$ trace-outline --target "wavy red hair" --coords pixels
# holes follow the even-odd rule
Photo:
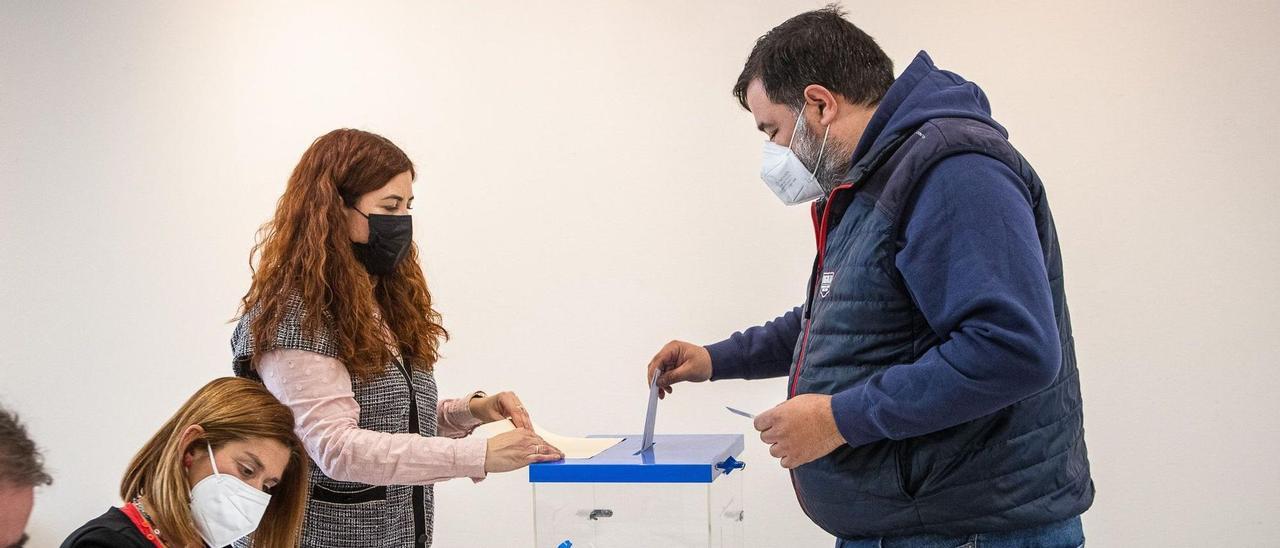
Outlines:
[[[254,367],[259,357],[274,347],[277,327],[284,317],[291,294],[300,296],[304,304],[303,329],[329,331],[341,359],[353,375],[364,380],[382,373],[393,356],[389,345],[397,345],[415,368],[430,372],[438,358],[438,343],[448,336],[433,305],[418,259],[416,244],[412,244],[393,275],[382,277],[369,276],[354,254],[346,212],[360,196],[385,186],[391,178],[407,171],[416,178],[412,162],[400,148],[382,136],[356,129],[338,129],[316,139],[304,153],[290,176],[273,219],[262,226],[249,259],[254,279],[240,306],[240,316],[257,309],[250,326],[254,339]],[[378,315],[384,320],[394,340],[388,340]]]

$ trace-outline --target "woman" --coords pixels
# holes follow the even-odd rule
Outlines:
[[[413,165],[401,149],[383,137],[362,131],[341,128],[317,139],[304,154],[289,179],[273,220],[265,225],[251,256],[258,260],[251,287],[243,299],[240,320],[232,340],[236,375],[258,379],[297,416],[296,430],[313,462],[302,545],[337,547],[431,545],[434,483],[459,476],[479,481],[489,472],[506,472],[534,462],[562,459],[560,452],[532,433],[532,424],[518,397],[508,391],[490,397],[479,391],[463,398],[438,401],[433,371],[440,339],[447,336],[434,309],[412,239]],[[519,428],[487,440],[465,438],[478,424],[510,418]]]
[[[63,543],[62,548],[225,546],[247,535],[255,546],[273,548],[294,547],[303,518],[308,481],[302,445],[293,432],[293,414],[258,383],[238,378],[219,378],[199,389],[158,431],[133,458],[121,483],[120,494],[125,503],[121,508],[112,508],[72,533]]]

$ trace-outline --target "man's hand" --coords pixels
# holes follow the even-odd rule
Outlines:
[[[783,468],[792,469],[824,456],[846,443],[837,428],[831,405],[831,395],[803,394],[782,403],[756,417],[754,424],[763,442],[771,445],[770,454],[780,459]]]
[[[681,341],[670,341],[653,358],[647,368],[646,382],[651,383],[654,375],[658,375],[659,397],[664,398],[666,394],[673,392],[671,385],[681,381],[700,382],[710,380],[712,373],[711,355],[704,347]]]
[[[474,417],[485,423],[493,422],[509,418],[517,428],[522,428],[532,430],[533,426],[531,419],[519,398],[513,392],[505,391],[494,395],[472,398],[468,403],[469,410]]]

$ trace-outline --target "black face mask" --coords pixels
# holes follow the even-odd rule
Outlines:
[[[392,274],[406,255],[412,241],[412,218],[408,215],[389,215],[373,214],[367,215],[357,210],[355,210],[368,220],[369,234],[367,243],[352,242],[353,248],[356,256],[370,274],[382,276]]]

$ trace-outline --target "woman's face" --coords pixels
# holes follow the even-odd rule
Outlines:
[[[276,439],[262,438],[252,438],[245,440],[230,441],[215,449],[213,457],[217,464],[217,469],[219,473],[235,476],[254,488],[270,493],[275,486],[280,483],[289,461],[290,453],[287,447]],[[189,485],[193,487],[200,481],[213,473],[213,468],[208,455],[207,447],[203,439],[192,441],[183,457]]]
[[[369,235],[368,222],[365,216],[377,214],[384,215],[409,215],[414,197],[412,193],[412,177],[409,171],[405,171],[392,178],[382,187],[358,197],[353,209],[347,209],[348,224],[351,241],[359,243],[367,243]]]

